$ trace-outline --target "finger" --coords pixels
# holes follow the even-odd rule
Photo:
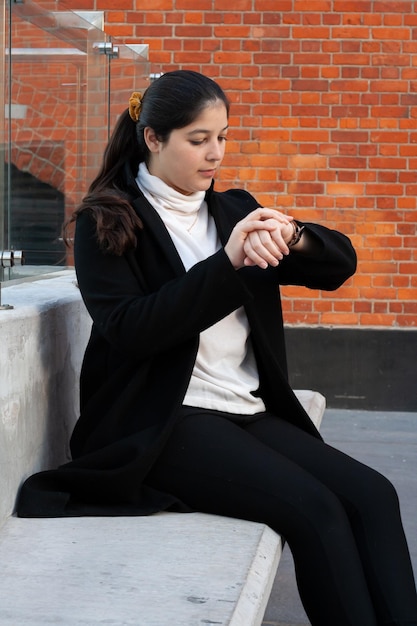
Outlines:
[[[267,242],[263,242],[259,233],[255,232],[250,234],[244,243],[243,250],[247,258],[260,267],[265,268],[269,265],[276,266],[282,257],[282,255],[270,238]],[[270,235],[264,231],[263,235]]]
[[[281,260],[283,256],[279,247],[272,236],[275,231],[270,231],[262,230],[260,231],[255,231],[249,234],[247,244],[250,245],[257,254],[264,257],[270,263],[270,255],[279,260]]]
[[[249,267],[253,267],[257,265],[257,264],[250,259],[248,258],[250,257],[245,257],[244,262],[244,266]],[[267,266],[263,267],[260,269],[266,269]]]
[[[256,262],[250,258],[249,257],[245,257],[244,262],[243,261],[244,266],[251,267],[257,266],[261,268],[262,269],[266,269],[269,265],[266,261],[262,260],[258,262]],[[278,266],[279,262],[277,260],[273,266],[275,267]]]
[[[273,218],[280,222],[289,224],[289,222],[294,220],[294,218],[293,217],[283,213],[277,209],[273,208],[263,207],[263,211],[268,211],[268,215],[270,214]]]
[[[270,218],[263,220],[256,219],[252,218],[253,219],[244,220],[238,224],[242,231],[246,236],[250,233],[256,231],[266,231],[264,230],[272,231],[278,227],[280,223],[275,220]]]
[[[288,255],[290,252],[289,248],[284,238],[283,230],[286,225],[282,224],[281,226],[272,231],[269,231],[269,235],[279,249],[283,254]]]

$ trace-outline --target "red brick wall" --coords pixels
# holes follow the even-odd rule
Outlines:
[[[417,326],[417,172],[417,1],[401,0],[199,0],[70,0],[72,8],[105,10],[106,31],[127,42],[149,43],[152,71],[166,71],[178,68],[196,69],[216,79],[225,88],[233,103],[228,151],[217,187],[244,186],[265,205],[282,208],[302,220],[313,220],[340,229],[352,238],[359,256],[358,274],[335,293],[311,293],[305,289],[284,288],[285,321],[290,324],[359,325],[410,327]]]

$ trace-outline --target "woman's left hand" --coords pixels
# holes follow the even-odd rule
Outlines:
[[[273,219],[276,223],[276,228],[272,230],[260,229],[249,233],[244,243],[244,251],[246,255],[244,266],[252,266],[257,265],[264,269],[268,266],[262,257],[261,252],[266,247],[273,256],[275,261],[269,263],[270,265],[277,266],[284,256],[289,254],[290,251],[288,247],[287,242],[291,240],[294,230],[292,224],[293,218],[286,215],[274,209],[274,214],[272,218],[268,217],[268,223]]]

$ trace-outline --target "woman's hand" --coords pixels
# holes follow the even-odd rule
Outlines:
[[[268,261],[268,265],[277,266],[284,256],[289,254],[290,251],[287,242],[291,241],[294,231],[293,225],[291,223],[294,219],[277,211],[273,212],[277,214],[274,217],[278,223],[274,229],[270,231],[264,230],[259,230],[249,233],[244,245],[244,249],[247,254],[244,263],[245,266],[250,266],[257,265],[263,268],[267,267],[263,259],[263,248],[265,247],[271,252],[274,257],[273,261]]]
[[[290,240],[293,232],[291,222],[293,218],[285,215],[274,209],[260,208],[252,212],[242,220],[236,224],[225,247],[225,251],[234,267],[238,269],[244,266],[252,266],[256,265],[265,270],[269,265],[276,266],[289,251],[286,241]]]

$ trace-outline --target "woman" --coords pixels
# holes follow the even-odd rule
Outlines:
[[[81,414],[71,439],[72,461],[56,470],[35,475],[26,482],[20,494],[18,512],[20,516],[147,514],[162,510],[200,511],[264,522],[284,536],[293,552],[301,598],[313,626],[348,626],[417,625],[417,611],[415,587],[395,490],[383,476],[325,444],[288,385],[278,284],[293,284],[333,291],[355,272],[355,252],[346,236],[316,224],[301,224],[275,210],[260,207],[254,197],[240,189],[217,193],[212,184],[225,152],[229,106],[226,96],[215,82],[195,72],[177,71],[164,74],[141,95],[133,93],[128,110],[121,117],[106,150],[103,165],[75,216],[75,263],[81,293],[94,322],[81,373]]]

